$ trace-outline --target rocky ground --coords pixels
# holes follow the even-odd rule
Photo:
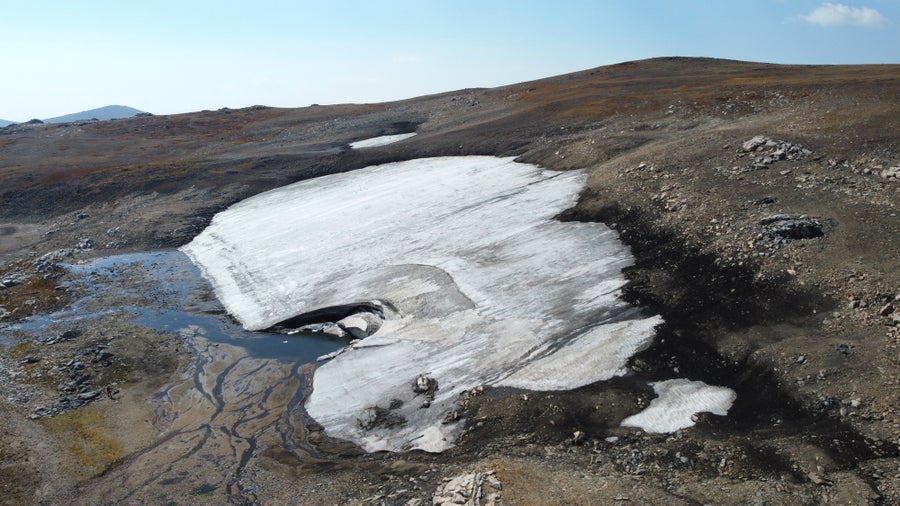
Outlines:
[[[92,284],[106,287],[83,307],[99,318],[51,323],[33,332],[0,330],[0,435],[2,503],[334,504],[492,504],[796,504],[900,504],[900,218],[900,150],[900,69],[896,66],[821,67],[779,66],[696,59],[660,59],[612,66],[493,90],[467,90],[388,104],[285,109],[253,108],[82,124],[12,126],[0,131],[0,325],[76,306]],[[215,344],[200,334],[175,334],[145,327],[115,311],[125,305],[172,305],[168,291],[135,290],[148,284],[142,273],[125,271],[111,281],[57,267],[98,256],[179,247],[203,229],[215,212],[247,196],[306,177],[424,156],[457,154],[514,155],[552,169],[587,168],[591,176],[578,204],[558,219],[603,221],[618,231],[636,256],[624,297],[664,317],[656,345],[632,359],[631,368],[650,378],[678,374],[736,390],[739,399],[727,417],[699,415],[696,427],[665,436],[618,427],[621,420],[647,404],[654,395],[625,378],[568,392],[544,393],[484,388],[460,399],[467,429],[456,447],[441,454],[363,454],[351,446],[327,439],[301,409],[309,369],[294,363],[250,356],[239,347]],[[414,131],[419,135],[389,146],[350,151],[349,141]],[[209,292],[191,295],[208,302]]]

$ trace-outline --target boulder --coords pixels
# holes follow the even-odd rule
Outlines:
[[[762,219],[759,223],[767,228],[767,236],[791,240],[802,239],[809,239],[824,236],[823,224],[805,215],[798,215],[800,216],[779,214],[770,216]]]
[[[347,338],[347,333],[338,324],[328,323],[322,328],[321,332],[325,334],[333,337],[342,338]]]
[[[438,383],[436,379],[423,375],[421,375],[414,380],[412,388],[414,393],[420,394],[424,394],[433,396],[434,392],[436,392],[438,388]]]
[[[26,273],[19,271],[15,271],[7,274],[4,278],[0,279],[0,289],[9,288],[18,285],[23,284],[28,281],[29,277]]]
[[[742,146],[742,150],[747,152],[755,150],[771,141],[767,136],[758,135],[743,143]]]
[[[463,505],[472,506],[480,505],[487,506],[495,506],[500,504],[500,491],[502,487],[501,483],[496,479],[493,472],[483,473],[475,472],[461,475],[448,479],[438,486],[433,496],[432,505],[437,506]],[[485,487],[486,483],[490,488]]]
[[[60,249],[46,254],[35,260],[32,265],[34,269],[39,272],[43,272],[57,269],[59,268],[59,264],[63,259],[72,257],[75,253],[75,249]]]
[[[349,334],[355,338],[362,339],[375,333],[381,326],[383,320],[371,312],[364,311],[348,316],[336,323]]]

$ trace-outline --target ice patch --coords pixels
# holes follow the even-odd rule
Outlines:
[[[628,357],[650,344],[658,317],[647,317],[617,297],[625,280],[621,272],[633,259],[612,231],[600,223],[557,222],[554,217],[574,204],[587,176],[583,171],[556,172],[496,157],[443,157],[394,163],[308,180],[252,197],[215,216],[210,226],[183,249],[211,281],[227,310],[249,329],[263,329],[301,313],[332,306],[380,300],[396,308],[378,332],[318,368],[306,410],[334,437],[353,441],[368,451],[420,449],[436,452],[450,447],[463,426],[451,416],[461,392],[479,385],[510,386],[546,390],[570,389],[623,374]],[[413,391],[412,385],[421,374],[438,381],[432,400]]]
[[[728,388],[709,385],[703,382],[684,379],[674,379],[651,384],[659,397],[652,400],[649,406],[644,410],[623,420],[621,424],[624,427],[636,427],[651,433],[669,433],[695,425],[692,417],[695,413],[708,412],[722,416],[726,415],[736,399],[736,393]]]
[[[415,136],[417,133],[404,133],[406,134],[387,135],[358,141],[350,143],[350,147],[354,149],[359,149],[382,146],[394,143]]]

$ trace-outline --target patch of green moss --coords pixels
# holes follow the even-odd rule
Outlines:
[[[9,356],[15,359],[19,359],[23,358],[28,355],[33,346],[32,342],[26,341],[17,344],[9,348]]]

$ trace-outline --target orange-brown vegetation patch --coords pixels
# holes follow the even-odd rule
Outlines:
[[[758,102],[760,106],[776,97],[789,96],[795,99],[806,97],[826,89],[845,87],[855,93],[862,91],[871,97],[888,101],[900,97],[900,65],[828,66],[775,65],[706,59],[663,58],[637,62],[625,63],[519,85],[528,90],[517,97],[524,107],[540,107],[561,117],[576,118],[598,118],[618,114],[641,114],[678,101],[699,109],[736,99],[746,102]]]
[[[121,443],[109,435],[109,424],[103,412],[106,408],[98,406],[90,406],[81,409],[70,411],[54,417],[44,419],[45,426],[52,432],[60,436],[60,441],[67,441],[66,449],[69,453],[71,458],[68,471],[77,479],[86,479],[101,473],[112,467],[126,455]]]

